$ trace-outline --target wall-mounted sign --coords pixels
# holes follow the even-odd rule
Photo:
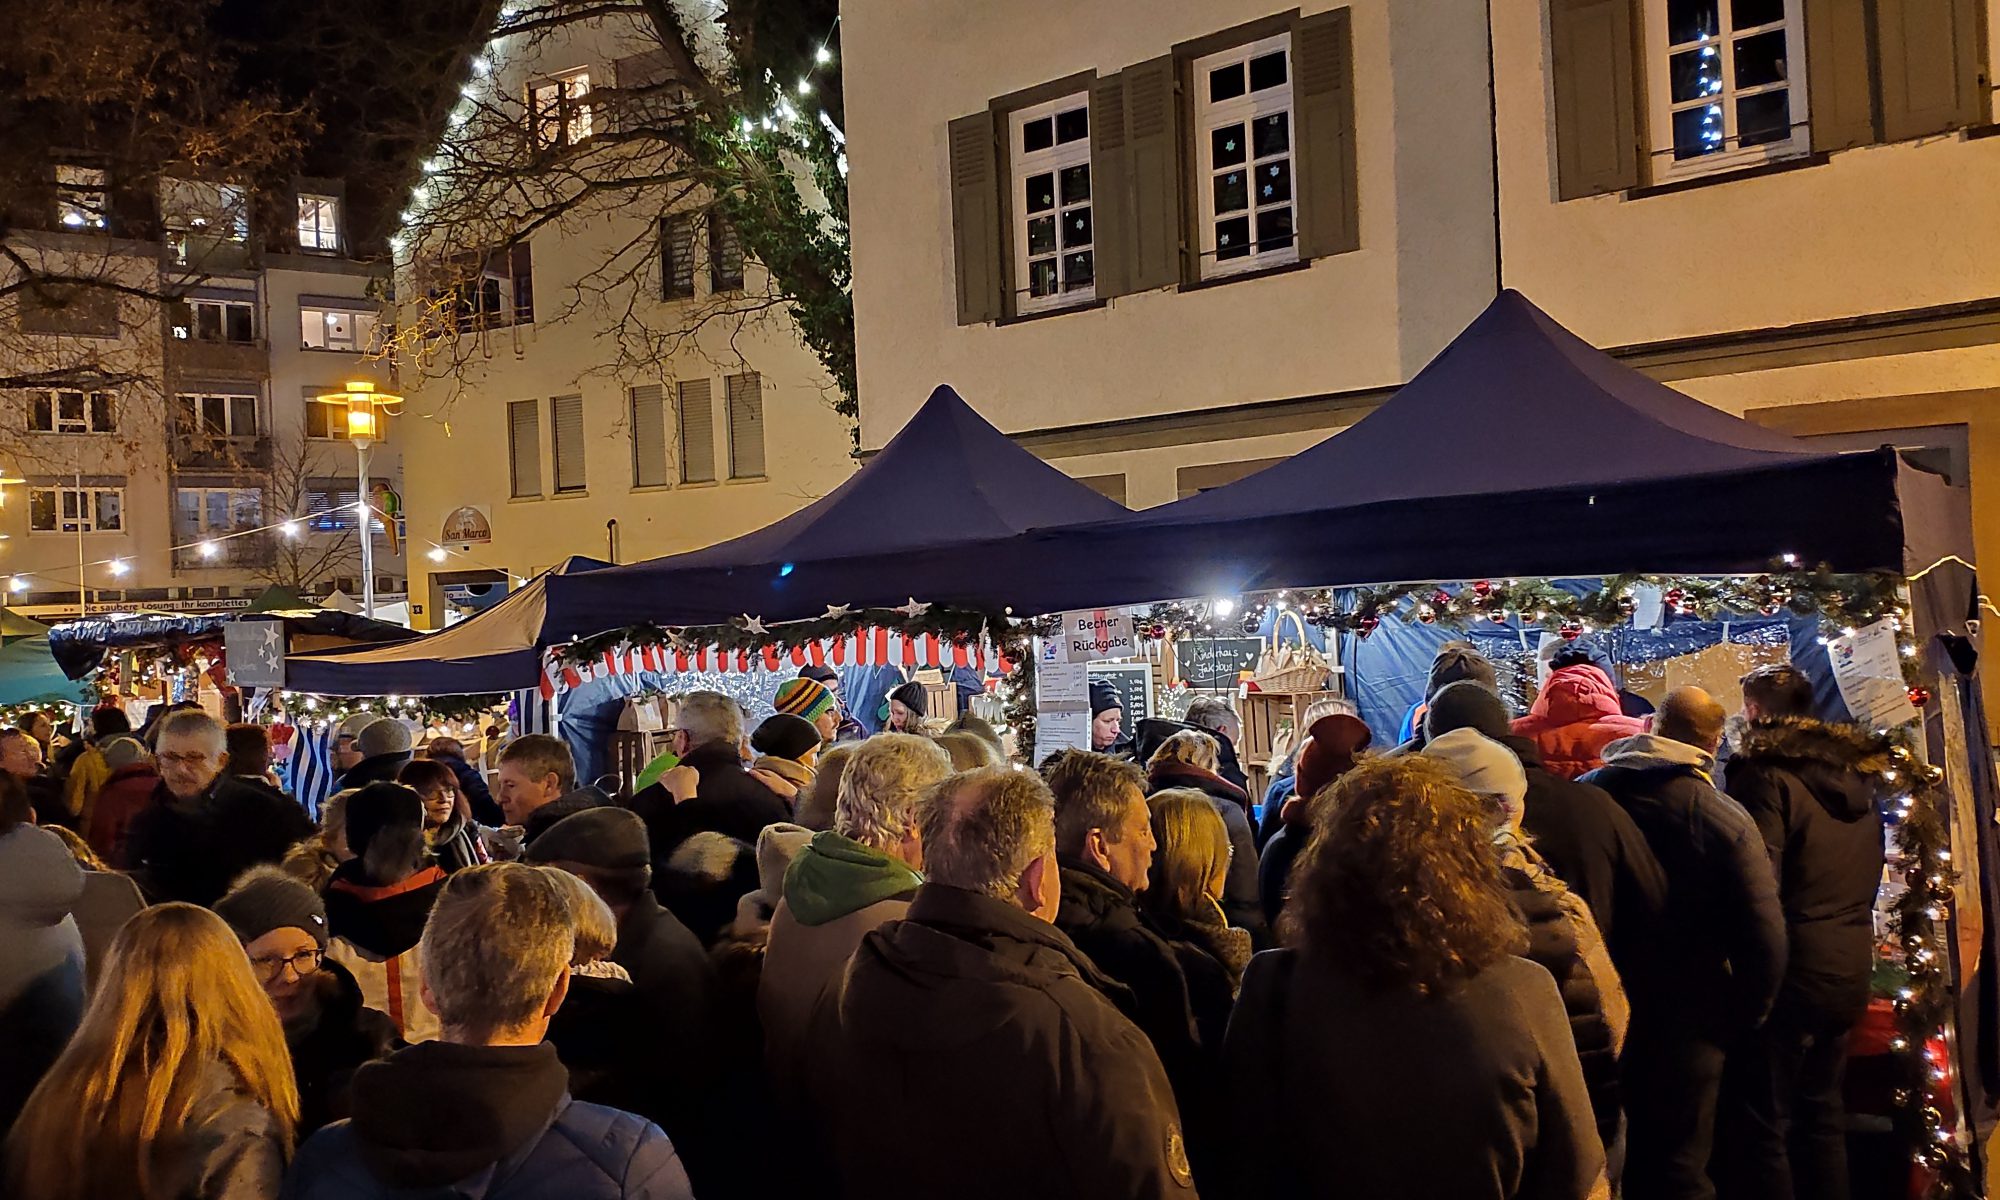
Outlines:
[[[445,517],[441,528],[440,541],[447,544],[491,543],[492,535],[488,513],[480,506],[466,505],[453,510]]]

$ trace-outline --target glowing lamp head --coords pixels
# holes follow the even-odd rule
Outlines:
[[[107,564],[107,568],[110,574],[114,576],[122,576],[127,573],[128,567],[123,559],[113,559]]]

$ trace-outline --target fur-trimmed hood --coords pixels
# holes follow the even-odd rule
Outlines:
[[[1748,726],[1731,758],[1731,770],[1766,767],[1787,770],[1797,776],[1834,815],[1853,820],[1868,811],[1888,786],[1882,777],[1891,764],[1883,739],[1856,726],[1829,723],[1809,718],[1794,717],[1760,721]]]

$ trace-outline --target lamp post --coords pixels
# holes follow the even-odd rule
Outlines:
[[[315,401],[343,409],[347,436],[357,450],[358,501],[356,507],[360,517],[361,568],[363,580],[362,614],[372,618],[374,614],[373,533],[374,514],[370,495],[369,448],[381,435],[381,421],[391,407],[402,403],[402,396],[378,391],[371,380],[350,380],[344,384],[344,391],[317,395]]]

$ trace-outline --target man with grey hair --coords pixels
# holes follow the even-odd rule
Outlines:
[[[568,992],[577,921],[555,881],[540,869],[518,864],[488,864],[461,870],[446,884],[430,915],[422,937],[422,1001],[440,1017],[441,1039],[411,1047],[357,1070],[352,1085],[354,1118],[329,1125],[302,1145],[287,1182],[288,1200],[384,1200],[399,1195],[474,1192],[491,1200],[518,1200],[557,1195],[576,1200],[690,1200],[692,1191],[674,1146],[657,1126],[628,1112],[570,1099],[568,1074],[544,1035]]]
[[[816,1105],[846,1191],[891,1200],[951,1194],[955,1199],[1163,1197],[1194,1194],[1178,1113],[1164,1070],[1147,1039],[1105,996],[1113,984],[1051,923],[1061,903],[1052,794],[1035,774],[998,767],[957,774],[930,788],[919,808],[919,831],[928,876],[904,919],[869,933],[855,953],[839,1003],[822,1009],[809,1055]]]
[[[948,754],[930,738],[889,732],[860,743],[847,762],[837,796],[833,828],[819,833],[795,856],[784,877],[784,896],[774,912],[758,992],[767,1067],[780,1103],[790,1108],[797,1105],[807,1039],[815,1010],[837,994],[846,965],[867,932],[905,916],[922,877],[923,853],[916,808],[923,791],[952,774]]]
[[[734,698],[712,691],[696,691],[682,698],[677,707],[671,733],[671,746],[681,765],[696,777],[692,796],[677,802],[665,779],[634,796],[631,807],[647,821],[657,876],[662,874],[674,851],[694,833],[706,831],[720,833],[754,847],[764,826],[792,819],[784,800],[747,770],[743,756],[743,713]]]
[[[301,806],[289,796],[226,777],[226,735],[222,725],[203,711],[191,709],[172,712],[159,724],[155,757],[161,779],[146,807],[134,817],[127,833],[125,860],[131,864],[134,876],[152,902],[183,901],[208,906],[221,897],[236,878],[252,866],[279,862],[291,846],[313,834],[314,825]]]

